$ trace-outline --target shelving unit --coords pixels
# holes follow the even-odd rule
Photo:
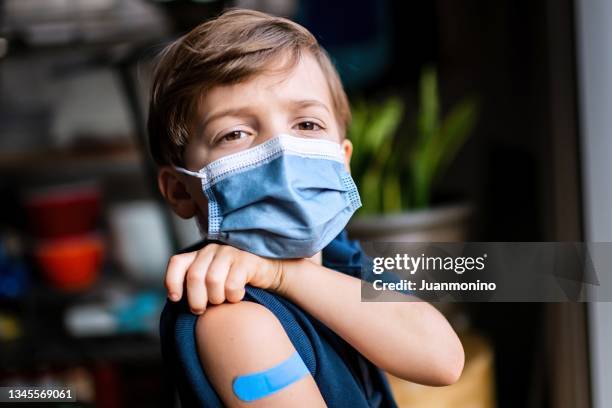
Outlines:
[[[36,151],[6,154],[0,152],[0,174],[10,175],[12,174],[40,176],[52,172],[56,174],[58,178],[65,178],[70,175],[79,174],[94,174],[107,176],[114,174],[137,174],[142,173],[142,156],[139,150],[133,145],[126,145],[116,148],[99,151],[74,151],[56,150]]]
[[[106,70],[111,72],[121,93],[122,102],[130,110],[126,113],[132,120],[132,133],[113,139],[120,142],[105,143],[97,136],[98,144],[81,140],[71,146],[53,148],[46,146],[0,152],[0,190],[7,199],[1,208],[11,230],[24,225],[19,207],[20,194],[32,187],[69,183],[85,180],[98,182],[106,194],[103,205],[117,200],[157,200],[144,146],[142,106],[138,105],[138,85],[132,77],[135,63],[153,54],[167,39],[167,21],[162,21],[134,30],[138,22],[133,20],[122,30],[101,30],[96,37],[87,36],[86,25],[79,26],[69,41],[44,44],[30,44],[27,28],[11,26],[9,31],[0,31],[3,42],[0,46],[8,44],[0,62],[0,70],[7,60],[53,61],[49,78],[63,79],[92,70]],[[0,341],[0,382],[17,379],[34,382],[55,377],[68,369],[81,368],[87,371],[97,392],[95,396],[96,406],[170,406],[175,398],[163,388],[163,373],[158,333],[121,333],[92,337],[73,337],[64,326],[64,313],[70,306],[90,300],[91,294],[111,281],[138,290],[144,287],[130,279],[108,258],[100,278],[94,287],[83,293],[66,293],[49,286],[40,275],[29,254],[32,239],[21,230],[20,235],[31,275],[31,286],[24,296],[14,300],[0,299],[0,312],[17,318],[22,334],[14,340]],[[92,20],[96,24],[107,23],[106,14]],[[83,19],[82,14],[66,18]],[[105,230],[105,222],[100,222],[100,228]],[[165,299],[160,289],[161,302]],[[58,16],[55,23],[61,23]]]

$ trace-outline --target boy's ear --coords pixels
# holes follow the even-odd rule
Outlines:
[[[191,218],[197,214],[197,206],[195,201],[190,194],[186,185],[179,174],[170,166],[163,166],[159,169],[158,176],[158,184],[161,194],[168,202],[176,214],[183,219]]]
[[[350,162],[353,150],[353,146],[351,141],[350,140],[345,138],[342,143],[341,146],[344,153],[345,159],[345,165],[347,169],[347,170],[350,174]]]

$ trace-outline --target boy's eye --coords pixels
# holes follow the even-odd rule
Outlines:
[[[301,122],[297,125],[299,130],[310,131],[315,131],[323,129],[320,125],[312,121],[304,121],[302,122]]]
[[[229,141],[238,140],[243,138],[248,137],[249,133],[245,131],[241,130],[236,130],[228,133],[222,136],[220,141]]]

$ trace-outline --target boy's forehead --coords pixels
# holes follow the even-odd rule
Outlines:
[[[317,100],[325,105],[332,112],[332,102],[328,83],[322,70],[315,58],[307,53],[302,55],[294,67],[283,71],[273,66],[283,67],[284,61],[273,62],[270,71],[265,71],[237,84],[216,86],[205,91],[200,100],[200,112],[206,112],[229,107],[238,104],[242,106],[250,104],[270,103],[276,100]]]

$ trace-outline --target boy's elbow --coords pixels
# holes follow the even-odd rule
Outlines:
[[[440,380],[440,386],[446,386],[451,385],[457,382],[460,378],[463,371],[464,363],[463,352],[460,359],[458,358],[456,362],[450,363],[442,373],[441,371]]]
[[[429,334],[429,343],[428,352],[429,358],[426,363],[431,368],[429,385],[438,386],[446,386],[451,385],[459,381],[463,371],[465,362],[465,352],[460,338],[443,316],[439,314],[441,321],[434,332]]]
[[[460,378],[462,374],[465,362],[465,355],[463,347],[458,338],[456,344],[448,349],[446,353],[438,359],[434,377],[434,386],[447,386],[456,383]]]
[[[422,357],[416,366],[413,360],[414,356],[408,356],[406,361],[395,360],[395,364],[393,367],[385,368],[389,373],[399,378],[409,381],[428,386],[440,387],[454,384],[459,380],[462,374],[464,366],[465,358],[463,347],[457,336],[450,343],[446,342],[444,344],[429,350],[429,352],[421,354]]]

